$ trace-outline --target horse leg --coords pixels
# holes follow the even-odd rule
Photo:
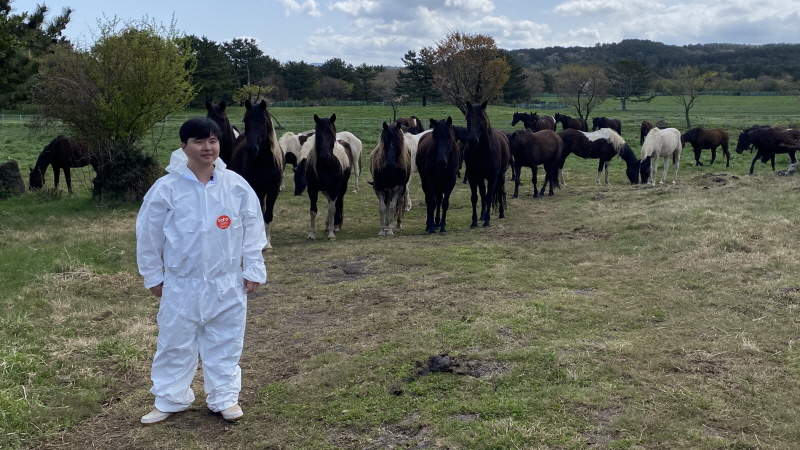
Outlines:
[[[343,201],[344,197],[348,190],[348,184],[346,181],[342,183],[341,188],[335,200],[334,218],[333,227],[333,232],[340,232],[343,224]]]
[[[664,156],[664,170],[662,176],[662,178],[659,184],[664,184],[669,167],[669,161],[668,156]]]
[[[716,147],[717,149],[716,145],[715,147],[711,149],[711,158],[710,165],[713,165],[714,162],[716,157]]]
[[[435,197],[434,193],[432,192],[433,188],[429,186],[426,190],[425,196],[426,208],[426,227],[425,231],[430,234],[436,233],[435,214],[435,210],[436,206]],[[474,212],[474,205],[473,210]]]
[[[59,183],[60,179],[60,172],[61,168],[56,166],[57,165],[53,165],[52,168],[53,168],[54,186],[53,190],[57,190],[58,188]],[[43,174],[44,176],[44,171]],[[44,182],[43,185],[44,187]]]
[[[677,151],[673,153],[673,160],[674,172],[673,185],[677,184],[677,175],[679,167],[679,161],[680,155]]]
[[[605,161],[605,162],[603,166],[604,168],[605,177],[604,181],[606,185],[610,185],[609,178],[609,170],[610,160]]]
[[[271,244],[270,225],[274,217],[273,213],[276,200],[279,193],[279,187],[276,191],[273,186],[273,191],[268,192],[266,195],[266,199],[264,203],[264,209],[263,216],[265,224],[265,228],[267,240],[267,243],[264,248],[268,250],[273,248]]]
[[[549,191],[548,196],[554,196],[554,191],[556,172],[556,165],[555,161],[545,165],[546,176],[545,179],[545,183],[542,187],[541,196],[544,192],[545,186],[549,181]]]
[[[310,227],[308,233],[307,240],[315,240],[316,224],[316,218],[318,210],[317,208],[318,192],[316,189],[312,189],[308,188],[307,191],[309,196],[310,202]]]
[[[441,203],[442,213],[439,232],[442,233],[446,233],[446,218],[447,212],[449,208],[449,201],[450,193],[449,191],[445,191],[442,196]]]
[[[538,192],[537,188],[538,182],[538,165],[534,165],[531,170],[532,170],[533,195],[533,199],[538,197]]]
[[[727,144],[725,144],[722,146],[723,154],[726,158],[726,167],[729,167],[730,159],[730,152],[729,152]]]
[[[403,207],[404,185],[400,185],[402,186],[395,187],[395,191],[393,192],[394,204],[394,215],[396,218],[396,225],[397,229],[402,229],[402,221],[404,212]]]
[[[487,179],[485,185],[483,182],[479,184],[479,188],[481,200],[481,214],[479,220],[484,221],[484,226],[487,226],[486,223],[489,219],[489,215],[491,204],[491,198],[486,194],[490,189],[492,179]]]
[[[520,178],[518,175],[515,179],[512,175],[512,178],[514,180],[515,184],[514,194],[513,194],[512,198],[518,198],[518,191],[520,183]],[[516,171],[518,174],[521,170],[521,166],[519,166],[515,164],[512,168],[512,174]]]
[[[703,166],[702,162],[700,160],[701,153],[703,149],[698,147],[700,146],[692,146],[694,147],[694,151],[696,163],[696,166]],[[713,164],[714,156],[714,152],[712,149],[712,159],[711,164]]]
[[[409,181],[406,185],[406,187],[404,197],[404,210],[407,212],[411,210],[412,204],[410,196],[410,178]]]
[[[67,186],[68,192],[70,195],[74,192],[73,191],[71,183],[71,172],[69,166],[68,166],[63,167],[63,168],[65,179],[66,184]]]
[[[440,215],[441,211],[442,193],[438,188],[435,193],[435,215],[434,224],[437,229],[441,227],[441,217]]]
[[[505,194],[505,171],[498,177],[497,182],[495,186],[495,191],[494,196],[499,196],[498,202],[499,210],[498,218],[500,219],[505,218],[504,212],[505,206]]]
[[[600,185],[601,184],[600,182],[601,174],[603,169],[604,163],[602,159],[600,159],[598,163],[597,175],[596,180],[596,185]]]
[[[358,191],[359,185],[360,165],[360,161],[356,159],[356,160],[353,161],[353,165],[354,185],[353,193],[357,193]]]
[[[470,181],[471,198],[472,210],[472,220],[470,228],[477,228],[477,222],[478,218],[477,213],[477,203],[478,199],[477,188],[477,183]],[[465,179],[467,174],[465,171]]]
[[[386,234],[385,219],[387,206],[385,198],[385,191],[376,191],[376,196],[378,197],[379,207],[380,225],[379,229],[378,236],[385,236]]]
[[[396,187],[387,192],[388,196],[388,204],[386,210],[386,223],[387,229],[386,236],[393,236],[394,220],[398,213],[397,207],[398,203],[398,199]],[[400,220],[398,216],[398,225]]]
[[[337,208],[338,198],[332,199],[328,196],[326,196],[328,200],[328,208],[326,220],[326,224],[325,231],[327,232],[327,236],[329,240],[335,240],[335,218],[337,214]]]
[[[751,175],[753,175],[754,171],[754,167],[756,162],[759,158],[761,156],[759,151],[758,153],[757,151],[756,155],[752,161],[749,173]]]

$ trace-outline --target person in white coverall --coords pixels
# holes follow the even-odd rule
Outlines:
[[[238,174],[225,168],[225,164],[219,158],[218,126],[211,119],[197,118],[185,122],[180,130],[181,148],[173,153],[165,176],[156,181],[146,195],[136,220],[137,262],[146,288],[161,299],[157,320],[159,328],[158,340],[151,373],[156,408],[141,418],[143,424],[159,423],[191,406],[195,396],[190,386],[197,369],[198,355],[201,361],[208,407],[228,421],[238,420],[244,415],[238,403],[241,382],[240,357],[242,352],[245,327],[247,294],[255,291],[267,278],[262,251],[266,243],[265,229],[259,201],[249,184]]]

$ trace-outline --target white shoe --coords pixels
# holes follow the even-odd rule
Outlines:
[[[243,412],[241,408],[238,403],[220,412],[223,418],[223,419],[229,422],[235,422],[243,417]]]
[[[176,413],[172,412],[163,412],[155,408],[153,410],[145,415],[141,419],[141,423],[145,425],[150,425],[162,422],[166,420],[170,417]]]

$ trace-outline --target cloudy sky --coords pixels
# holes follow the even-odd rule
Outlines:
[[[30,11],[43,1],[55,15],[66,5],[75,10],[65,33],[73,41],[91,42],[99,19],[115,17],[124,20],[149,18],[168,25],[174,17],[178,30],[220,42],[239,37],[255,38],[266,54],[282,62],[303,60],[308,63],[320,63],[336,56],[356,66],[364,62],[371,65],[402,66],[401,58],[407,51],[434,45],[450,31],[461,31],[491,35],[500,48],[511,49],[559,46],[590,46],[596,43],[612,43],[627,39],[647,39],[674,45],[705,43],[732,43],[755,44],[800,42],[800,0],[713,0],[686,2],[647,0],[354,0],[92,0],[11,0],[15,12]]]

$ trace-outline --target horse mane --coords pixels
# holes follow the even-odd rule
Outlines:
[[[311,170],[315,174],[317,173],[316,166],[316,160],[317,152],[315,151],[316,143],[316,134],[310,136],[303,145],[303,146],[298,157],[298,163],[304,159],[306,160],[306,171]],[[350,160],[342,145],[338,140],[334,134],[333,139],[334,143],[332,152],[333,156],[337,158],[344,170],[350,167]]]
[[[625,148],[626,144],[625,140],[613,129],[609,128],[602,128],[599,131],[607,130],[608,134],[607,139],[613,146],[617,155],[619,156],[622,150]]]
[[[387,128],[383,129],[378,139],[376,146],[370,156],[370,172],[373,173],[378,169],[382,168],[385,164],[385,148],[382,137],[384,132],[391,132],[392,127],[398,128],[394,125],[387,125]],[[398,163],[401,167],[406,167],[410,168],[410,152],[406,145],[405,135],[401,132],[400,135],[400,143],[401,147],[399,152]]]
[[[268,136],[269,137],[270,149],[274,162],[276,166],[281,168],[281,173],[283,170],[284,163],[283,156],[283,152],[279,144],[274,127],[273,128],[271,117],[268,111],[264,110],[267,114],[267,119],[266,124]]]

